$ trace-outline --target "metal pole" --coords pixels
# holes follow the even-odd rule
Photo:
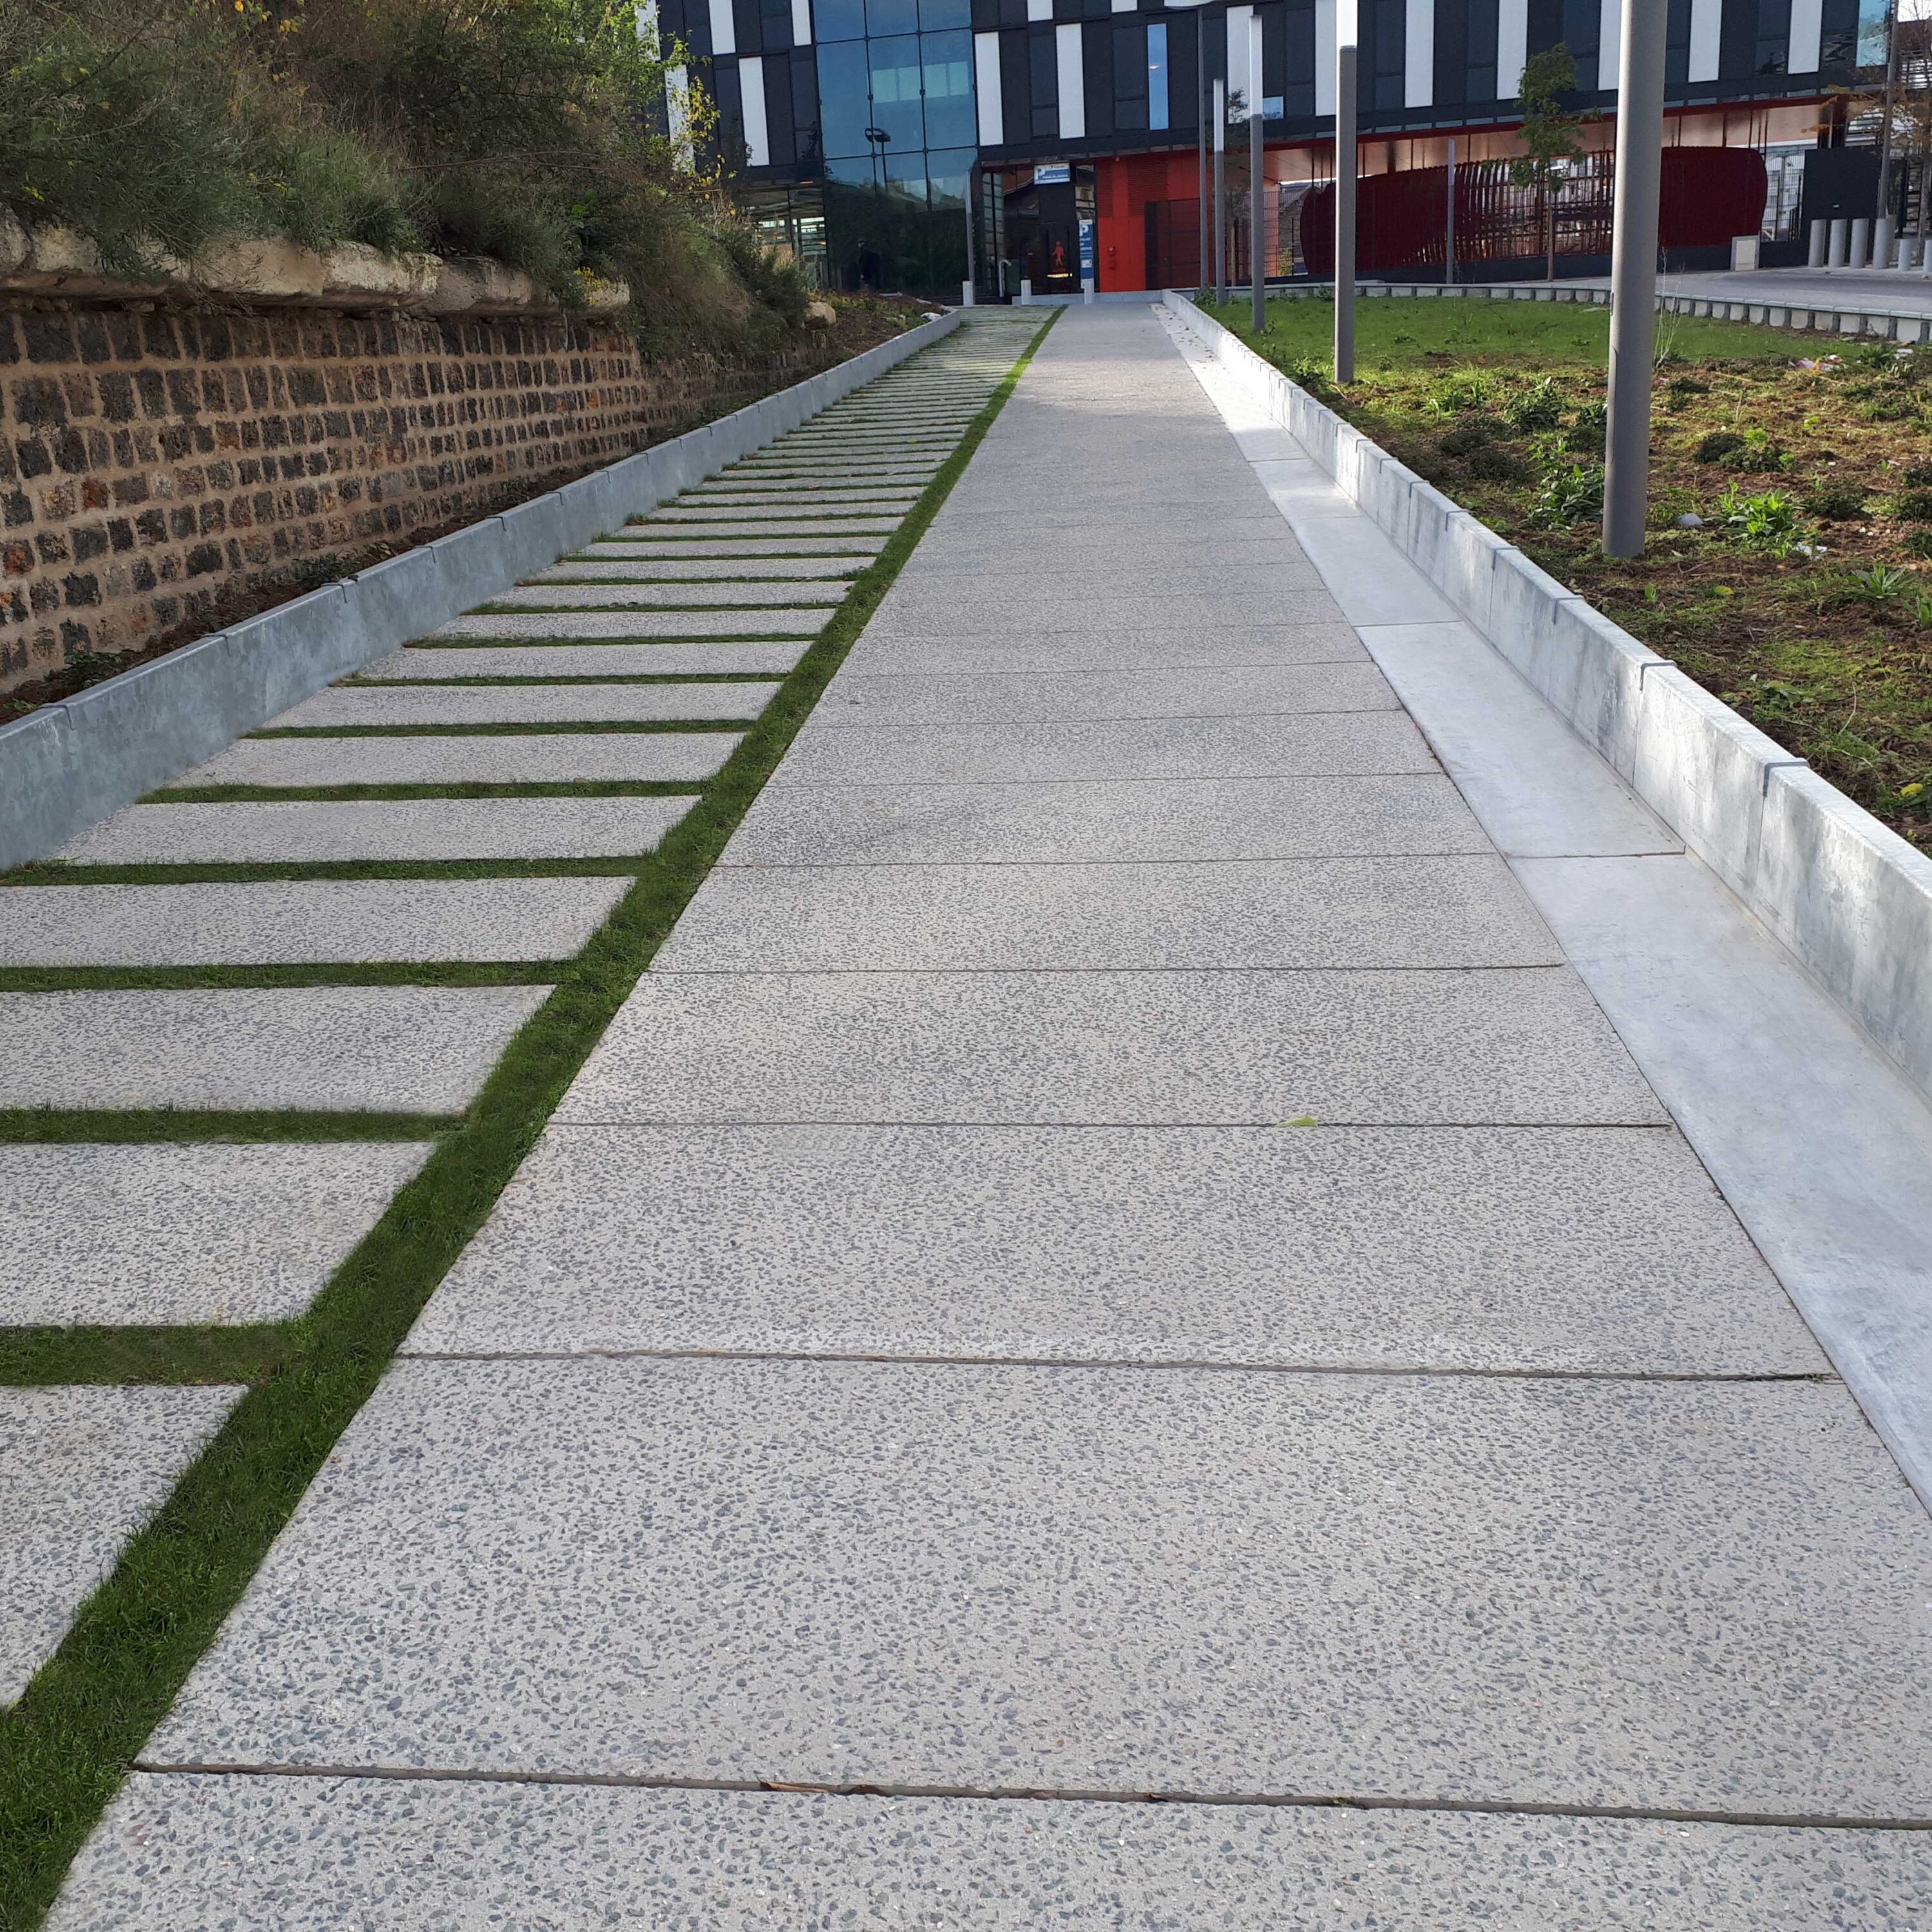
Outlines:
[[[1349,383],[1354,380],[1356,230],[1358,22],[1355,0],[1335,0],[1336,28],[1334,373],[1337,384]]]
[[[1262,258],[1264,232],[1264,99],[1262,20],[1258,8],[1250,14],[1249,112],[1250,172],[1250,228],[1251,333],[1258,340],[1265,329],[1265,280]]]
[[[1898,47],[1897,29],[1900,16],[1899,0],[1893,0],[1886,10],[1887,58],[1882,102],[1876,209],[1870,263],[1873,267],[1888,270],[1893,265],[1893,227],[1891,213],[1892,140],[1898,76]]]
[[[1450,136],[1448,144],[1448,176],[1445,228],[1445,285],[1453,286],[1455,280],[1455,226],[1456,166],[1456,140]]]
[[[1208,154],[1208,92],[1205,66],[1204,8],[1197,11],[1196,107],[1198,126],[1198,222],[1199,257],[1198,287],[1204,291],[1208,287],[1210,266]]]
[[[964,202],[966,249],[966,274],[963,291],[963,306],[974,306],[976,302],[976,258],[974,217],[978,172],[976,166],[970,166],[967,173]]]
[[[1669,0],[1624,0],[1620,45],[1603,548],[1606,556],[1630,558],[1642,554],[1647,505],[1664,108],[1664,58]]]
[[[1216,78],[1213,83],[1214,206],[1214,271],[1215,302],[1217,308],[1226,301],[1225,184],[1226,80]]]

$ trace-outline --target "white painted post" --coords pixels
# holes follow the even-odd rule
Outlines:
[[[1664,110],[1664,62],[1669,0],[1625,0],[1622,23],[1618,82],[1603,549],[1611,557],[1636,556],[1642,552],[1647,504]]]
[[[1335,0],[1336,32],[1334,376],[1338,385],[1352,382],[1354,373],[1354,321],[1356,256],[1358,10],[1356,0]]]

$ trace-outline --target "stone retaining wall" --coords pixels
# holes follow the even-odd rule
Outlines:
[[[854,346],[819,337],[762,364],[645,364],[620,323],[575,317],[356,316],[299,309],[247,314],[53,301],[0,306],[0,692],[46,676],[83,653],[123,656],[196,634],[608,463],[823,367]]]

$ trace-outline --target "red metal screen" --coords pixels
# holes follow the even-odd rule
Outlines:
[[[1660,245],[1670,248],[1722,244],[1736,236],[1757,233],[1765,204],[1767,175],[1762,155],[1748,148],[1675,148],[1664,150],[1660,216]],[[1444,262],[1448,170],[1437,167],[1363,177],[1358,195],[1358,266],[1364,272],[1385,273]],[[1538,257],[1545,252],[1545,206],[1540,190],[1512,182],[1508,160],[1467,164],[1456,169],[1456,252],[1459,262],[1516,260]],[[1615,156],[1606,152],[1581,157],[1553,191],[1558,254],[1602,256],[1610,253]],[[1334,191],[1331,184],[1310,191],[1300,202],[1298,254],[1316,277],[1333,274]]]

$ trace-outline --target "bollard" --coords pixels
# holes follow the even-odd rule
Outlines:
[[[1832,268],[1843,268],[1846,264],[1850,224],[1846,218],[1835,218],[1830,221],[1827,267]]]
[[[1849,248],[1846,265],[1850,269],[1859,270],[1866,267],[1868,262],[1871,224],[1867,218],[1852,219],[1850,224]]]
[[[1888,215],[1878,217],[1874,224],[1870,260],[1871,266],[1881,269],[1889,269],[1892,263],[1892,222]]]
[[[1826,266],[1827,244],[1828,223],[1823,218],[1814,219],[1810,225],[1807,264],[1808,268],[1817,268]]]

